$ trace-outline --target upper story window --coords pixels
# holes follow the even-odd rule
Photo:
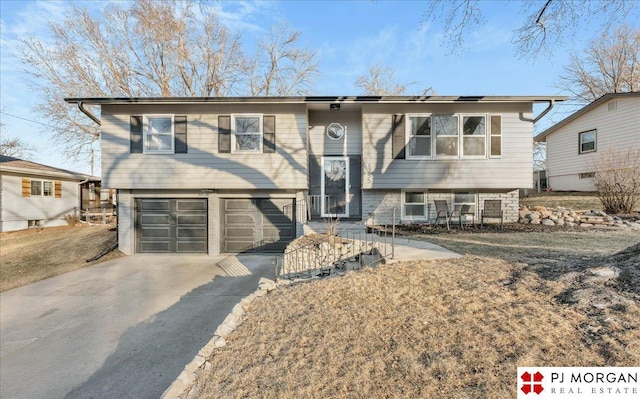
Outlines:
[[[491,115],[490,147],[490,158],[498,158],[502,156],[502,115]]]
[[[459,136],[458,115],[433,115],[433,128],[435,136],[435,142],[436,156],[454,157],[458,157],[458,138]]]
[[[144,153],[157,153],[161,154],[170,153],[174,153],[174,115],[144,115],[143,123],[144,141]]]
[[[232,152],[262,152],[263,140],[263,115],[231,115],[231,146]]]
[[[463,138],[462,136],[463,143],[462,147],[463,151],[463,156],[485,156],[486,142],[486,116],[462,116],[463,124]]]
[[[414,158],[423,157],[431,157],[431,117],[428,115],[409,115],[408,118],[409,126],[407,148],[407,155]]]
[[[596,130],[592,130],[588,131],[579,133],[579,152],[580,154],[584,153],[595,152],[597,147],[596,146]]]
[[[30,194],[32,196],[54,196],[54,182],[50,181],[30,180],[30,189],[31,187]]]
[[[486,158],[489,147],[491,157],[500,157],[502,152],[501,115],[491,115],[491,123],[489,127],[487,115],[460,114],[409,114],[406,118],[406,159],[460,158]],[[490,137],[491,147],[487,146]]]

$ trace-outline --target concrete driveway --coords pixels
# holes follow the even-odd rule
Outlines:
[[[272,257],[267,255],[242,255],[234,257],[136,255],[113,260],[5,292],[0,295],[0,398],[158,398],[207,342],[235,304],[257,288],[260,277],[273,278]]]

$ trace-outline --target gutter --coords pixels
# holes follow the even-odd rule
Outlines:
[[[537,123],[540,119],[546,115],[547,113],[553,109],[555,102],[555,100],[554,99],[545,100],[548,102],[548,107],[540,113],[537,117],[533,119],[533,124]]]
[[[99,119],[92,113],[88,110],[84,108],[84,104],[83,101],[79,101],[78,103],[78,107],[81,112],[82,112],[90,118],[97,124],[101,127],[101,123]]]

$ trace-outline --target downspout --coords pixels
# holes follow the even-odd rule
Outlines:
[[[555,100],[551,99],[552,100],[547,100],[548,104],[549,104],[547,108],[540,113],[534,120],[533,118],[533,124],[537,123],[540,119],[546,115],[554,106]]]
[[[82,101],[78,102],[78,109],[90,118],[97,124],[101,127],[101,123],[99,119],[93,114],[88,110],[84,108],[83,102]]]

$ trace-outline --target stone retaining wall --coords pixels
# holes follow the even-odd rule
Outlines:
[[[610,216],[603,212],[594,210],[582,211],[575,211],[571,209],[560,207],[553,209],[540,206],[536,206],[529,208],[526,206],[521,206],[519,212],[519,223],[528,224],[554,226],[565,226],[572,227],[576,226],[583,227],[606,226],[626,226],[640,229],[640,220],[624,220],[616,216]]]

